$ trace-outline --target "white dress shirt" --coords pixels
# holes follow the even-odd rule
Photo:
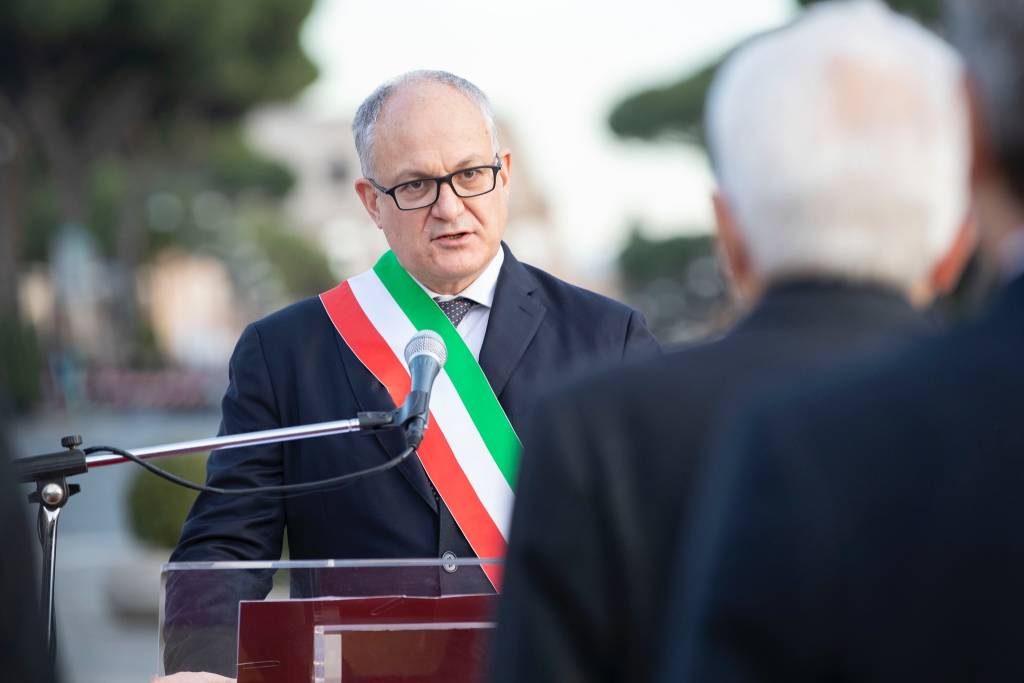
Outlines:
[[[442,295],[431,290],[414,278],[417,283],[431,298],[446,301],[459,297],[470,299],[476,303],[465,315],[456,328],[474,357],[478,361],[486,331],[501,266],[504,259],[503,249],[500,245],[497,253],[476,280],[456,295]]]

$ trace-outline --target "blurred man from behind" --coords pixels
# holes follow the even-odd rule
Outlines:
[[[966,215],[967,129],[959,60],[939,39],[874,2],[820,6],[791,26],[756,39],[733,55],[717,75],[707,102],[710,149],[720,189],[714,199],[721,250],[738,290],[754,305],[749,314],[723,339],[670,353],[667,357],[593,378],[562,391],[542,404],[528,438],[519,485],[492,674],[492,681],[650,680],[664,610],[666,578],[693,493],[693,483],[713,422],[724,408],[768,382],[802,381],[839,362],[908,342],[927,331],[909,301],[925,302],[933,290],[952,284],[972,244],[958,229]]]
[[[1024,431],[1020,427],[1024,398],[1024,99],[1024,5],[1018,0],[961,0],[950,4],[953,32],[968,64],[973,138],[972,184],[984,249],[999,263],[1005,286],[987,314],[974,324],[794,390],[791,395],[756,401],[726,435],[713,456],[691,541],[679,560],[681,588],[673,610],[664,681],[911,681],[1024,680],[1021,621],[1024,610]]]

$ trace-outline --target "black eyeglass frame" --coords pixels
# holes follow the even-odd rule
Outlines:
[[[397,208],[403,211],[410,211],[428,208],[437,202],[440,196],[441,185],[447,183],[455,195],[463,199],[485,195],[493,191],[497,185],[497,174],[503,167],[500,157],[495,156],[496,164],[476,166],[460,169],[445,176],[428,178],[419,178],[394,185],[390,188],[385,188],[369,177],[367,179],[377,190],[384,194],[391,196]],[[403,208],[399,203],[395,193],[397,189],[412,183],[435,181],[435,197],[430,203],[412,208]],[[492,187],[485,191],[467,195],[461,194],[452,181],[456,175],[470,171],[488,169],[492,171]]]

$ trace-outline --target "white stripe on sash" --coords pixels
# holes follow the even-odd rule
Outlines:
[[[454,385],[443,368],[434,383],[431,396],[430,411],[448,442],[459,464],[484,507],[507,543],[514,494],[487,448]],[[417,331],[375,273],[371,270],[348,279],[352,292],[364,312],[408,372],[403,349],[408,341]]]

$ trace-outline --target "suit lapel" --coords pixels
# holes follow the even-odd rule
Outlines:
[[[536,333],[546,312],[546,307],[532,295],[537,287],[536,281],[503,243],[505,253],[496,288],[495,295],[479,360],[482,370],[487,377],[496,396],[500,397],[501,393]]]
[[[352,392],[360,411],[389,411],[395,407],[387,390],[362,364],[340,336],[335,333],[339,347],[339,351]],[[432,509],[436,513],[438,509],[430,482],[417,455],[404,460],[396,468]],[[374,434],[389,458],[399,455],[405,448],[405,440],[400,430],[393,429],[378,432]]]

